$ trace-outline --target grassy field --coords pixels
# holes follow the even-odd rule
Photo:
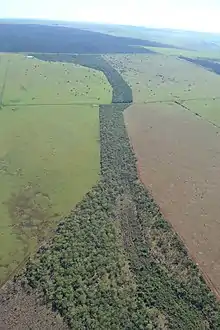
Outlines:
[[[112,89],[103,73],[98,71],[79,66],[74,64],[57,62],[46,62],[20,55],[9,55],[0,55],[0,83],[1,87],[4,83],[5,77],[4,73],[7,69],[7,78],[3,95],[3,102],[5,105],[22,104],[61,104],[86,103],[100,104],[101,103],[111,103]]]
[[[203,100],[187,101],[183,102],[183,105],[187,107],[188,109],[194,113],[198,114],[208,121],[212,122],[217,125],[220,125],[220,100],[218,99],[213,99],[211,100]]]
[[[219,51],[204,51],[188,50],[175,48],[171,48],[153,47],[145,47],[145,48],[164,55],[171,56],[183,56],[195,58],[199,57],[200,58],[209,58],[220,59],[220,55]]]
[[[7,68],[8,60],[8,56],[4,55],[1,55],[0,53],[0,103],[2,103],[2,98],[4,90],[6,78]]]
[[[94,95],[99,95],[102,102],[110,101],[110,86],[105,92],[102,87],[106,81],[101,73],[75,66],[58,63],[47,63],[25,58],[20,55],[0,55],[0,84],[2,88],[4,103],[1,107],[0,114],[0,243],[0,283],[4,282],[7,277],[37,245],[41,241],[50,234],[56,223],[73,208],[99,179],[99,110],[97,105],[88,104],[85,102],[98,102]],[[79,80],[78,96],[71,99],[65,79],[65,70],[69,70],[74,83]],[[63,105],[69,102],[77,102],[76,100],[86,103],[84,105]],[[91,87],[91,92],[86,96],[81,93],[87,88],[85,84]],[[44,72],[48,79],[42,80],[39,71]],[[37,62],[39,66],[38,71],[33,68]],[[13,99],[16,105],[9,105]],[[84,78],[86,73],[91,79]],[[57,103],[57,105],[50,105],[46,103]],[[62,83],[56,86],[57,80]],[[24,73],[28,69],[27,77]],[[33,94],[37,98],[32,100]],[[58,90],[60,94],[58,99],[57,94]],[[98,84],[99,79],[103,84]]]
[[[99,166],[99,146],[98,107],[84,106],[51,106],[43,107],[39,106],[31,107],[21,107],[15,111],[8,107],[3,108],[0,113],[0,210],[1,219],[0,228],[1,237],[0,242],[0,281],[4,280],[8,273],[12,271],[23,258],[26,253],[30,252],[37,242],[45,237],[58,220],[69,211],[98,180]]]
[[[220,96],[219,86],[220,82],[220,76],[217,75],[197,66],[171,56],[159,55],[120,55],[106,55],[105,57],[121,74],[127,83],[132,87],[134,102],[137,103],[173,100],[185,100],[199,98],[211,98]]]

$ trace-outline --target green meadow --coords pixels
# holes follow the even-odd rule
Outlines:
[[[46,237],[51,235],[56,225],[83,197],[99,179],[100,162],[99,129],[99,108],[95,100],[95,95],[99,95],[103,103],[111,100],[110,94],[104,88],[111,89],[101,75],[99,78],[104,82],[95,88],[94,83],[98,78],[97,73],[90,70],[91,79],[86,81],[92,92],[85,97],[79,95],[86,89],[84,76],[87,72],[84,68],[58,63],[40,63],[41,70],[47,77],[44,82],[32,65],[41,61],[23,58],[19,55],[2,55],[0,65],[0,84],[2,88],[3,104],[0,111],[0,265],[0,283],[4,283],[8,276],[14,272],[28,255],[37,248],[38,244]],[[78,104],[69,94],[68,86],[65,90],[64,75],[65,70],[72,70],[72,76],[75,80],[82,81],[77,100],[86,104]],[[56,84],[57,80],[62,81],[60,89]],[[64,105],[69,102],[77,103],[74,105]],[[28,69],[28,73],[26,77],[24,72]],[[60,96],[59,100],[57,96],[58,89]],[[5,85],[5,80],[7,70],[7,79]],[[47,89],[47,84],[52,88]],[[56,102],[57,105],[49,105]],[[36,97],[33,101],[32,96]]]
[[[7,77],[4,90],[3,101],[4,105],[31,104],[29,105],[44,104],[64,104],[64,105],[80,103],[96,104],[105,103],[111,103],[112,89],[103,73],[77,65],[71,63],[51,62],[47,62],[21,55],[0,55],[3,60],[2,70],[7,70]],[[5,76],[1,74],[1,82]]]
[[[205,58],[210,59],[208,58],[219,59],[220,61],[220,55],[219,51],[211,50],[207,51],[203,50],[202,51],[194,50],[190,50],[178,48],[174,48],[158,47],[143,47],[145,48],[154,51],[154,52],[169,56],[182,56],[194,58]]]
[[[218,99],[212,98],[214,99],[201,100],[197,100],[187,101],[183,102],[184,107],[185,106],[191,111],[196,114],[201,116],[205,119],[219,126],[220,126],[220,99]]]
[[[134,54],[129,55],[125,54],[115,54],[111,55],[106,55],[105,58],[112,64],[114,68],[120,72],[122,76],[132,89],[133,93],[134,102],[139,103],[163,101],[176,101],[203,98],[212,98],[220,96],[220,92],[219,88],[220,84],[220,76],[196,65],[172,56],[167,56],[159,54],[156,55]]]

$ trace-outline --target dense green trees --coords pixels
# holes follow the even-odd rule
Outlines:
[[[96,54],[119,53],[153,53],[152,51],[140,46],[171,47],[172,49],[173,46],[163,44],[152,41],[122,37],[118,37],[101,33],[70,27],[46,25],[40,24],[20,24],[1,23],[0,34],[0,52],[22,52],[45,53],[49,53]]]
[[[203,67],[214,72],[219,75],[220,73],[220,63],[217,63],[218,59],[216,59],[217,61],[215,62],[215,59],[208,59],[196,58],[192,58],[181,56],[179,58],[187,61],[192,63]]]
[[[74,58],[74,62],[78,64],[98,70],[103,72],[106,76],[113,89],[113,95],[112,102],[115,103],[128,103],[132,102],[132,91],[131,89],[118,72],[118,71],[113,68],[101,55],[75,55]]]
[[[26,281],[44,297],[46,303],[50,303],[63,316],[72,329],[208,329],[220,329],[220,311],[219,306],[200,275],[197,268],[189,258],[185,248],[170,226],[163,218],[158,207],[138,179],[135,157],[129,142],[123,119],[123,112],[129,104],[127,100],[127,94],[119,90],[124,87],[124,82],[117,86],[116,82],[118,78],[112,70],[109,80],[117,79],[113,85],[115,94],[120,96],[121,103],[100,106],[101,178],[100,182],[91,190],[66,219],[61,222],[52,241],[48,246],[41,248],[36,257],[28,263],[25,275]],[[90,63],[88,67],[98,68],[97,60],[100,59],[100,69],[106,73],[105,68],[111,69],[99,57],[95,57],[95,64]]]

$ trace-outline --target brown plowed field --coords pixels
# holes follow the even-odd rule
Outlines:
[[[160,103],[147,105],[134,105],[125,110],[125,121],[129,135],[138,159],[138,169],[142,181],[150,191],[161,208],[164,215],[184,241],[192,257],[196,260],[213,290],[220,298],[220,133],[218,129],[199,117],[180,107],[176,104]]]

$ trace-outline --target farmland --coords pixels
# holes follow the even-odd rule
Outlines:
[[[218,200],[220,185],[218,171],[219,157],[220,153],[218,129],[214,127],[207,122],[175,104],[163,104],[135,105],[126,110],[125,119],[134,149],[137,155],[139,172],[142,180],[148,187],[159,204],[164,215],[183,239],[193,257],[207,276],[216,291],[220,294],[219,272],[220,266],[218,258],[220,245],[217,238],[220,234],[218,219],[220,208]]]
[[[214,50],[210,51],[204,51],[206,50],[201,51],[195,50],[190,50],[178,48],[174,48],[158,47],[145,47],[148,49],[154,52],[169,56],[174,56],[178,57],[180,56],[184,56],[192,58],[205,58],[210,59],[208,58],[219,59],[220,61],[220,56],[219,52]]]
[[[48,80],[54,89],[55,95],[52,100],[53,89],[45,89],[48,85],[43,85],[35,71],[30,69],[39,62],[14,55],[1,55],[1,69],[4,63],[10,62],[10,68],[8,73],[3,96],[3,103],[9,103],[3,106],[0,112],[0,211],[1,221],[0,226],[1,230],[0,251],[0,282],[4,281],[7,277],[20,263],[28,254],[36,248],[37,244],[50,234],[56,223],[76,205],[90,188],[98,181],[99,169],[99,115],[98,106],[86,105],[86,97],[84,96],[85,105],[62,105],[58,103],[68,103],[67,95],[69,91],[65,91],[64,84],[60,92],[60,99],[56,98],[56,92],[54,78],[61,70],[65,71],[67,67],[45,63],[39,64],[43,72],[47,74]],[[73,66],[72,74],[75,79],[79,77],[79,67]],[[106,92],[99,87],[100,100]],[[25,78],[25,62],[30,73]],[[13,98],[17,99],[16,104],[8,105]],[[88,94],[88,101],[93,102],[94,98]],[[13,68],[15,69],[17,79],[13,79]],[[77,91],[79,100],[83,87]],[[98,77],[92,79],[102,79],[102,74],[98,72]],[[81,68],[81,73],[85,74],[88,70]],[[58,105],[47,105],[56,101]],[[32,95],[39,96],[32,101]],[[26,90],[19,88],[22,83]],[[45,105],[35,105],[37,101]],[[71,73],[70,64],[67,68]]]
[[[2,97],[2,102],[6,105],[15,105],[23,104],[27,105],[44,104],[64,104],[64,105],[80,103],[87,103],[92,104],[107,103],[111,102],[112,91],[104,75],[100,72],[68,63],[54,63],[45,62],[19,55],[1,55],[3,67],[3,70],[7,70],[7,79],[5,83],[4,94]],[[4,80],[4,74],[1,75],[1,80]]]
[[[118,39],[115,45],[110,37],[67,29],[66,36],[77,35],[98,38],[93,49],[87,39],[78,44],[73,40],[60,40],[66,28],[55,30],[62,45],[66,45],[66,55],[53,50],[61,45],[53,37],[51,41],[51,52],[45,53],[42,47],[49,48],[49,43],[44,45],[42,41],[46,35],[38,34],[38,43],[31,44],[30,49],[42,49],[32,58],[25,58],[20,55],[7,55],[6,69],[2,68],[2,104],[0,114],[3,123],[0,135],[2,194],[2,209],[5,213],[2,233],[6,234],[4,244],[10,252],[1,256],[9,261],[4,270],[14,265],[12,260],[21,260],[25,255],[14,258],[9,249],[11,245],[16,246],[20,254],[33,251],[22,270],[0,291],[0,319],[4,328],[25,329],[31,324],[34,329],[118,329],[220,329],[220,306],[216,299],[219,295],[218,264],[218,175],[219,152],[218,129],[201,116],[189,111],[183,103],[192,100],[218,100],[218,76],[192,63],[170,56],[142,54],[106,54],[107,50],[95,55],[90,55],[107,40],[112,41],[108,46],[121,51],[129,48],[129,53],[135,51],[138,41]],[[67,52],[71,47],[86,50],[80,54]],[[40,26],[39,31],[46,31],[50,35],[52,27]],[[70,82],[75,89],[73,95],[69,89]],[[19,30],[23,33],[30,33],[22,26]],[[23,40],[26,51],[29,45]],[[19,64],[14,66],[12,58]],[[29,29],[36,34],[33,26]],[[48,88],[48,100],[45,92]],[[60,80],[60,87],[55,84]]]
[[[213,99],[196,100],[186,101],[182,102],[183,106],[187,107],[191,112],[195,114],[200,116],[210,122],[218,126],[220,126],[220,100],[215,98]]]
[[[91,56],[79,55],[74,61],[92,67],[100,65],[100,70],[106,74],[113,87],[113,104],[99,106],[100,134],[100,153],[101,175],[99,183],[90,190],[58,227],[52,241],[47,246],[43,246],[28,263],[21,279],[22,286],[32,290],[44,297],[44,302],[52,306],[63,318],[70,328],[98,328],[102,329],[147,328],[191,329],[208,327],[216,329],[220,326],[219,307],[197,269],[189,257],[185,248],[164,218],[157,205],[138,178],[135,157],[131,147],[124,123],[123,111],[132,103],[127,103],[131,96],[129,87],[114,69],[109,71],[111,67],[99,56]],[[5,311],[9,309],[7,300],[4,304]]]
[[[134,102],[139,103],[161,101],[186,100],[191,99],[220,97],[219,87],[220,81],[220,76],[175,57],[160,55],[143,55],[139,54],[129,55],[123,55],[117,54],[115,55],[105,55],[105,57],[122,76],[132,89],[133,93]]]

